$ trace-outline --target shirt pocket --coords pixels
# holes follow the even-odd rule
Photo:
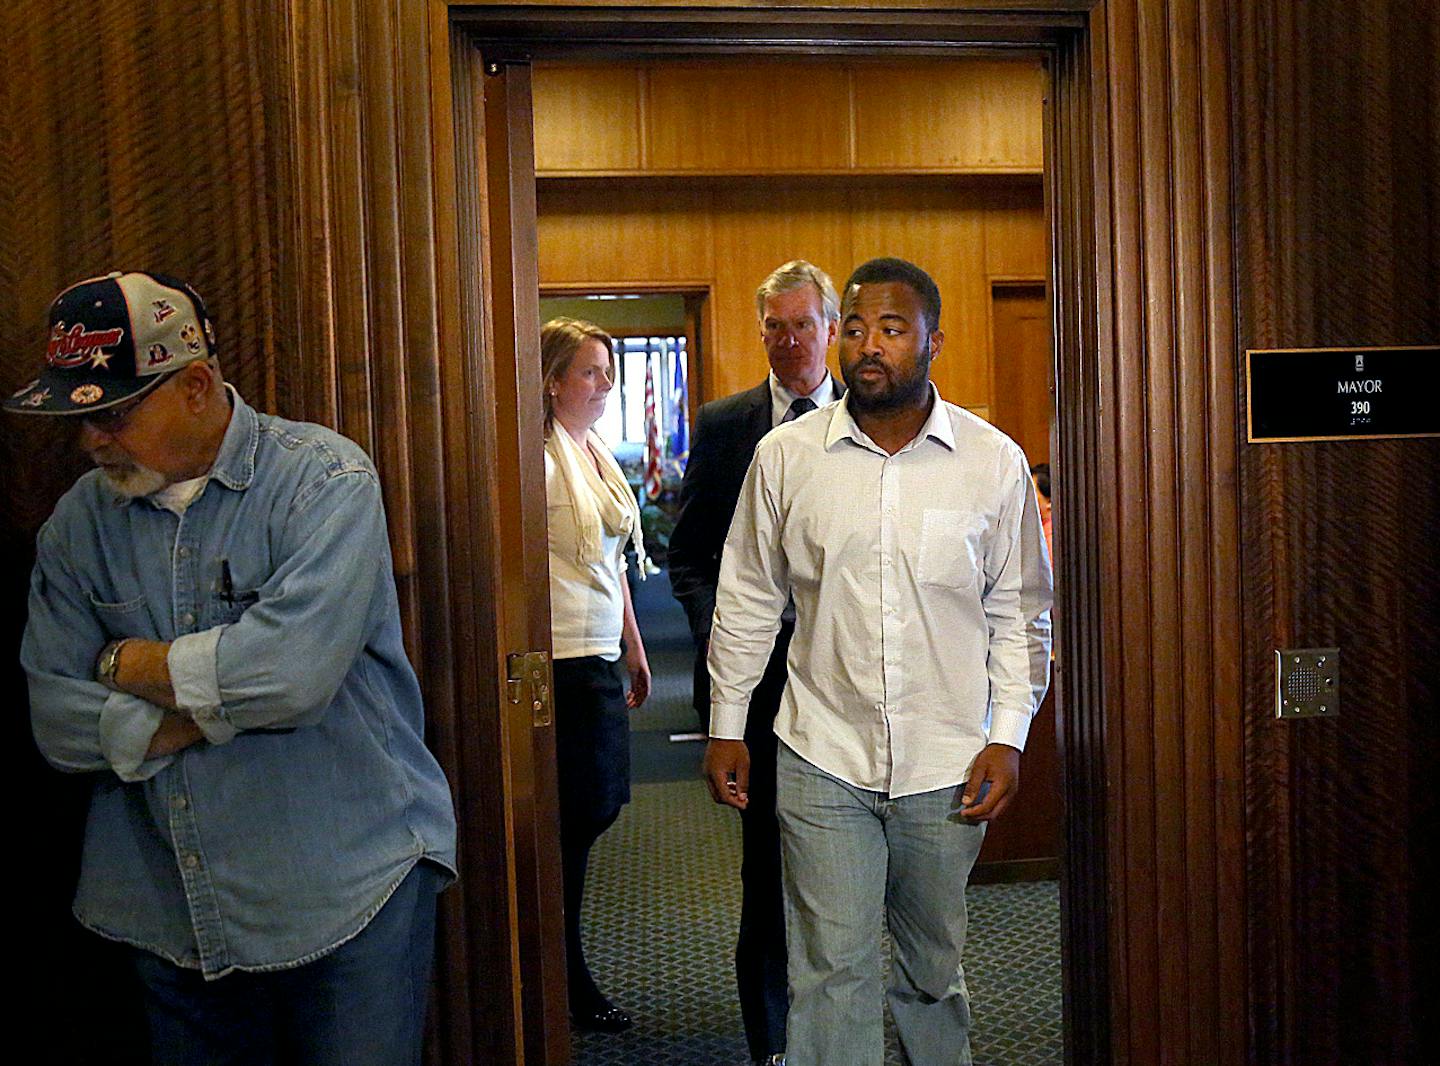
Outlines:
[[[146,605],[147,601],[144,595],[121,602],[107,602],[89,593],[90,603],[105,633],[112,639],[131,637],[145,637],[148,633]]]
[[[970,588],[976,585],[982,559],[981,540],[984,529],[983,520],[973,514],[956,510],[925,509],[922,513],[919,562],[916,578],[921,584],[951,588]]]

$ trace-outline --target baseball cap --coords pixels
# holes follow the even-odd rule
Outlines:
[[[142,272],[115,272],[77,283],[61,292],[50,307],[46,366],[39,377],[4,401],[3,408],[20,414],[71,415],[101,411],[150,392],[171,374],[189,363],[210,358],[215,352],[213,328],[200,296],[185,283],[165,275]]]

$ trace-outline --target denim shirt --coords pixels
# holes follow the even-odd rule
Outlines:
[[[44,756],[58,769],[94,775],[74,912],[86,927],[217,978],[235,969],[261,971],[305,964],[359,933],[421,857],[454,871],[455,823],[448,782],[424,742],[421,694],[403,646],[383,504],[375,469],[358,445],[324,428],[258,414],[231,391],[233,414],[205,486],[180,516],[145,498],[124,500],[91,470],[64,496],[39,534],[22,659],[29,678],[33,733]],[[171,642],[168,660],[177,702],[207,738],[168,758],[143,757],[164,712],[141,698],[109,690],[92,679],[104,643],[124,636]]]

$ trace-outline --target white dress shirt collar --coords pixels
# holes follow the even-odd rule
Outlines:
[[[829,452],[838,441],[848,439],[861,446],[883,455],[888,454],[870,438],[855,422],[848,400],[833,407],[823,447]],[[902,448],[901,452],[910,450],[923,440],[932,439],[953,452],[956,446],[952,422],[932,381],[930,385],[932,405],[926,420],[914,438]]]
[[[771,399],[771,427],[780,425],[793,402],[802,397],[785,388],[772,370],[768,376]],[[807,396],[818,408],[830,403],[835,397],[834,379],[827,368],[820,386]]]

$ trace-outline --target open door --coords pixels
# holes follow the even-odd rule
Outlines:
[[[501,1061],[547,1066],[569,1061],[562,902],[550,668],[550,628],[538,315],[534,169],[529,65],[485,63],[474,45],[461,34],[452,39],[456,164],[464,178],[458,182],[460,262],[480,266],[461,282],[464,367],[451,372],[469,375],[462,389],[469,410],[470,510],[481,530],[471,549],[490,557],[471,560],[482,578],[476,605],[490,615],[472,652],[478,662],[490,657],[499,690],[495,697],[498,750],[484,753],[495,774],[466,802],[492,803],[502,817],[475,815],[472,824],[504,832],[510,878],[485,919],[492,927],[483,958],[470,961],[471,976],[490,987],[497,1019],[511,1046],[487,1050]],[[494,852],[494,840],[474,841],[476,851]]]

